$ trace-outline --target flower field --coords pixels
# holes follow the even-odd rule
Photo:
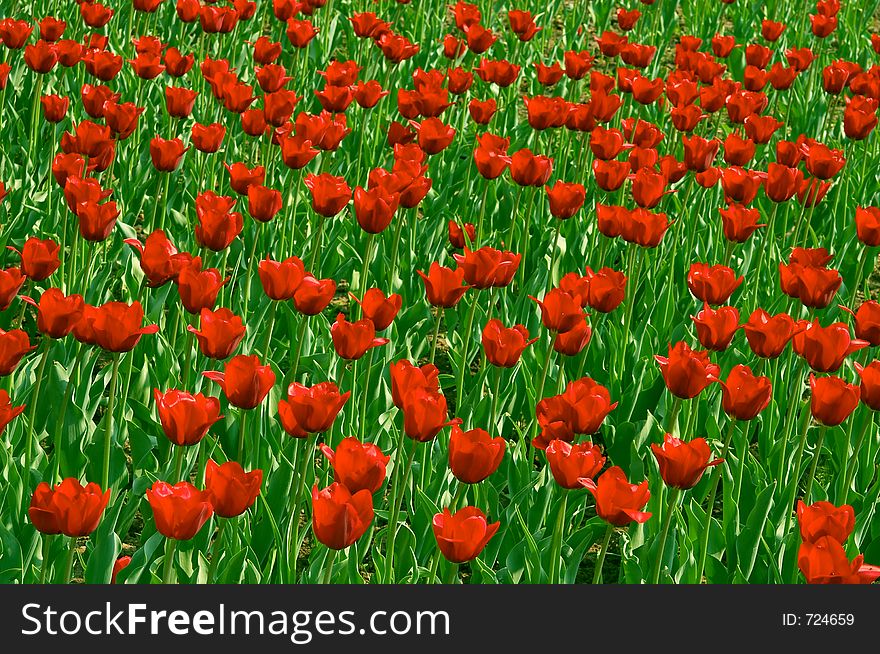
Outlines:
[[[880,1],[582,0],[444,2],[440,0],[9,0],[0,13],[0,577],[3,583],[415,583],[424,584],[617,583],[710,584],[873,583],[880,575],[880,439],[880,309],[876,268],[880,245],[878,109],[880,105]]]

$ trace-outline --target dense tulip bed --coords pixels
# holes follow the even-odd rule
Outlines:
[[[486,1],[248,0],[9,0],[0,14],[0,416],[0,580],[9,583],[327,583],[873,583],[879,571],[880,533],[880,429],[880,314],[874,274],[880,240],[877,176],[880,36],[871,33],[878,2],[768,0]]]

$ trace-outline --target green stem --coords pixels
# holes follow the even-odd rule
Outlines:
[[[459,565],[454,563],[450,562],[446,577],[445,576],[444,583],[448,585],[454,585],[457,580],[457,576]]]
[[[318,259],[318,255],[321,249],[321,243],[326,219],[323,215],[319,215],[319,222],[313,248],[309,261],[308,272],[318,278],[318,274],[315,268]]]
[[[238,445],[237,462],[243,466],[244,466],[244,447],[247,430],[248,411],[244,409],[240,409],[240,417],[239,438]]]
[[[826,433],[828,428],[824,425],[821,425],[819,434],[811,466],[809,471],[804,496],[805,502],[809,503],[814,479]]]
[[[224,532],[228,519],[218,519],[219,524],[217,534],[212,546],[212,551],[210,564],[207,577],[207,583],[211,584],[216,582],[215,577],[221,555],[221,551]]]
[[[405,432],[401,430],[393,475],[393,491],[393,505],[387,529],[388,529],[386,552],[386,558],[385,583],[394,583],[394,571],[393,562],[398,520],[405,487],[408,481],[414,458],[415,448],[415,441],[409,449],[408,458],[405,470],[401,478],[400,471],[401,454],[406,444],[406,437]]]
[[[37,435],[35,422],[36,410],[41,389],[45,368],[47,362],[50,349],[51,341],[49,337],[45,336],[43,338],[41,357],[37,369],[33,392],[30,401],[30,410],[28,420],[28,430],[25,445],[25,473],[29,481],[32,466],[33,445]],[[106,484],[102,487],[106,489]]]
[[[668,502],[668,508],[664,520],[659,541],[657,545],[657,552],[652,573],[651,580],[651,584],[658,584],[664,556],[666,543],[673,516],[676,510],[680,493],[680,489],[676,487],[671,489]]]
[[[609,546],[609,543],[614,530],[614,525],[609,523],[604,536],[600,549],[596,563],[593,580],[594,585],[602,583],[602,571]]]
[[[175,465],[174,476],[173,478],[175,482],[182,481],[184,454],[184,447],[177,445],[171,445],[175,448],[174,459]]]
[[[560,566],[562,545],[564,534],[565,521],[569,491],[566,489],[561,489],[562,496],[558,511],[552,539],[551,550],[551,560],[549,580],[549,584],[556,584],[560,583]]]
[[[163,578],[163,583],[168,585],[173,583],[174,569],[173,563],[176,550],[177,542],[175,539],[169,538],[166,541]]]
[[[102,484],[101,488],[105,490],[109,488],[110,453],[112,444],[113,430],[113,417],[118,378],[119,360],[120,358],[118,353],[113,353],[113,359],[107,415],[105,424],[104,443],[102,475]]]
[[[433,333],[430,360],[432,364],[435,362],[435,358],[443,314],[443,309],[438,307],[435,317],[435,325]]]
[[[297,486],[294,495],[294,503],[291,518],[293,522],[293,535],[292,542],[294,549],[291,557],[290,543],[288,543],[287,551],[288,555],[288,565],[290,572],[289,583],[296,583],[296,571],[299,555],[300,508],[304,494],[307,494],[308,488],[306,481],[306,476],[309,464],[313,461],[313,448],[308,446],[308,441],[306,441],[306,450],[302,455],[302,459],[296,482]]]
[[[701,583],[708,552],[708,543],[711,524],[711,519],[718,488],[723,474],[720,467],[713,472],[713,480],[706,507],[706,515],[703,526],[702,533],[702,540],[699,552],[699,560],[696,572],[696,584]],[[728,431],[724,443],[720,459],[725,459],[728,454],[735,429],[736,421],[731,419],[728,426]]]
[[[500,391],[500,384],[502,371],[499,367],[495,372],[495,376],[493,388],[489,426],[493,431],[497,429],[497,410]]]
[[[337,553],[337,549],[329,549],[326,557],[324,573],[322,582],[325,586],[330,583],[332,578],[333,566]]]
[[[360,411],[360,419],[357,427],[357,431],[359,438],[363,438],[366,420],[368,405],[368,401],[370,394],[370,380],[373,363],[375,348],[370,348],[366,370],[363,374],[364,379],[361,394],[362,397]]]
[[[65,564],[64,575],[62,579],[62,584],[69,584],[72,578],[73,564],[76,552],[77,539],[74,537],[69,538],[69,549]]]
[[[872,411],[869,418],[864,424],[853,450],[853,453],[846,468],[845,479],[842,496],[841,497],[841,503],[846,504],[848,501],[848,497],[853,481],[858,460],[858,455],[860,451],[868,432],[869,428],[873,427],[874,423],[874,415]]]
[[[558,243],[561,227],[563,221],[560,219],[556,219],[556,225],[552,245],[550,264],[548,271],[548,276],[546,292],[549,292],[553,286],[553,280],[554,268],[558,254]]]
[[[49,555],[51,543],[54,539],[54,535],[42,534],[42,559],[39,579],[39,583],[42,584],[46,583],[49,565]]]
[[[811,421],[811,417],[808,413],[805,417],[804,424],[793,468],[793,479],[789,482],[792,488],[790,498],[787,507],[785,525],[783,534],[787,534],[790,524],[794,504],[797,496],[798,484],[800,477],[800,469],[804,450]]]
[[[462,337],[462,356],[456,385],[457,395],[456,406],[461,406],[465,397],[464,386],[465,376],[468,366],[468,352],[470,340],[478,302],[478,296],[474,295],[467,319],[466,330]]]

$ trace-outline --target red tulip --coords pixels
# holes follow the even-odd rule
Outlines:
[[[320,492],[316,484],[312,490],[312,526],[315,537],[328,548],[339,550],[344,549],[358,540],[366,531],[374,517],[372,495],[369,490],[363,489],[352,494],[344,485],[335,482]]]
[[[808,506],[804,502],[799,500],[796,511],[802,540],[808,543],[816,543],[819,539],[827,537],[842,543],[846,542],[855,527],[855,514],[852,506],[845,504],[839,507],[827,501],[818,501]]]
[[[725,351],[730,344],[736,331],[740,328],[739,321],[739,311],[733,306],[723,306],[714,311],[707,303],[697,315],[692,317],[700,344],[708,350],[717,351]]]
[[[806,325],[806,328],[793,337],[793,346],[796,352],[804,358],[813,370],[820,372],[834,372],[838,370],[847,356],[860,349],[871,345],[866,341],[851,338],[849,328],[843,323],[835,323],[823,328],[817,319]]]
[[[594,479],[604,466],[606,459],[602,454],[601,449],[589,441],[574,445],[562,440],[557,439],[552,441],[546,446],[545,454],[554,478],[561,487],[569,490],[581,488],[580,478]]]
[[[205,308],[200,313],[200,329],[188,325],[186,329],[196,337],[201,351],[204,356],[221,360],[229,357],[244,337],[245,327],[240,316],[235,315],[229,309],[221,308],[215,311]]]
[[[742,276],[738,277],[731,268],[721,265],[712,265],[701,263],[692,263],[687,278],[688,288],[696,298],[711,305],[718,305],[726,303],[733,292],[741,285],[744,278]]]
[[[692,488],[698,483],[707,468],[723,463],[721,459],[710,460],[711,452],[708,444],[704,438],[697,438],[687,442],[679,439],[667,433],[664,437],[663,445],[652,444],[651,449],[657,461],[661,477],[667,486],[684,490]]]
[[[151,488],[146,491],[146,496],[152,509],[157,530],[167,538],[179,540],[189,540],[194,537],[213,514],[214,510],[211,503],[209,493],[196,489],[190,482],[182,481],[172,485],[162,481],[156,481]]]
[[[464,248],[464,254],[454,254],[453,257],[464,272],[464,278],[469,284],[478,289],[483,289],[493,287],[505,287],[511,282],[520,263],[521,255],[506,251],[497,250],[488,246],[484,246],[474,251]]]
[[[24,412],[25,405],[16,406],[12,406],[9,395],[6,390],[0,388],[0,433],[1,435],[6,426],[17,416]]]
[[[682,399],[690,399],[696,396],[712,382],[717,380],[720,370],[718,366],[709,361],[708,352],[693,350],[684,342],[677,342],[674,346],[670,346],[668,358],[657,355],[654,357],[660,365],[661,373],[670,392]]]
[[[859,397],[861,401],[872,410],[876,411],[880,409],[880,361],[873,361],[865,367],[856,362],[854,366],[860,378]]]
[[[42,281],[49,278],[60,266],[59,254],[60,246],[51,239],[42,240],[36,237],[31,237],[26,240],[21,252],[21,271],[27,277],[35,281]]]
[[[293,301],[297,311],[305,315],[312,316],[321,313],[329,304],[335,295],[336,283],[330,279],[317,279],[307,272],[294,292]]]
[[[205,489],[204,493],[210,501],[216,515],[225,518],[232,518],[243,514],[255,501],[260,492],[263,476],[262,470],[258,469],[245,473],[241,466],[236,461],[228,461],[220,466],[210,458],[206,464],[205,475]]]
[[[638,523],[645,523],[652,515],[640,510],[646,505],[650,497],[647,479],[638,485],[629,483],[623,470],[618,466],[610,468],[598,477],[598,483],[588,478],[581,478],[580,483],[584,486],[594,495],[596,502],[596,511],[600,518],[613,525],[623,527],[634,521]]]
[[[304,182],[312,195],[312,208],[321,215],[327,217],[332,217],[338,214],[348,203],[351,199],[351,190],[342,177],[335,177],[326,172],[319,175],[307,175]]]
[[[37,530],[48,535],[60,533],[73,538],[88,536],[97,528],[103,512],[110,499],[111,490],[102,491],[98,484],[91,482],[83,486],[76,478],[67,478],[53,488],[47,482],[41,482],[34,491],[28,511],[32,523]]]
[[[0,328],[0,377],[9,375],[13,372],[23,357],[28,353],[36,349],[37,346],[31,346],[27,333],[20,329],[6,331]]]
[[[142,335],[154,334],[159,331],[158,325],[152,325],[142,326],[144,315],[143,308],[139,302],[135,301],[132,305],[122,302],[109,302],[95,308],[88,317],[89,327],[97,345],[110,352],[128,352],[136,346]]]
[[[500,320],[493,318],[486,323],[482,333],[482,343],[487,361],[493,365],[506,368],[510,368],[516,365],[526,347],[538,339],[529,340],[529,331],[522,325],[518,324],[510,328],[504,327]]]
[[[734,203],[725,208],[718,209],[722,219],[723,232],[726,239],[733,242],[742,243],[746,241],[758,228],[767,226],[764,224],[759,224],[760,214],[758,210],[754,208],[748,208],[741,204]]]
[[[50,288],[43,292],[38,303],[27,297],[22,296],[22,300],[33,306],[37,307],[37,327],[40,332],[52,338],[57,339],[63,338],[72,331],[74,326],[82,316],[84,308],[84,302],[82,296],[75,294],[66,297],[59,288]]]
[[[749,421],[753,419],[768,406],[772,395],[772,388],[770,380],[766,377],[755,376],[749,367],[744,365],[735,365],[729,374],[727,380],[718,380],[722,390],[722,409],[733,419]]]
[[[880,208],[872,206],[867,207],[857,207],[855,217],[856,232],[859,240],[867,246],[872,247],[880,246]]]
[[[191,446],[200,442],[204,437],[211,426],[223,418],[220,414],[220,404],[218,399],[198,393],[194,395],[185,391],[171,390],[161,393],[158,389],[154,389],[154,394],[163,431],[168,439],[173,443],[179,446]]]
[[[756,309],[750,316],[748,321],[743,327],[750,347],[756,355],[765,358],[778,358],[796,331],[794,320],[788,315],[783,313],[772,316],[762,309]]]
[[[831,427],[841,424],[857,407],[859,400],[859,388],[837,377],[828,377],[816,378],[812,372],[810,376],[811,400],[810,410],[813,418],[822,424]]]
[[[213,308],[220,288],[228,282],[230,278],[223,279],[218,269],[210,269],[202,270],[200,257],[196,257],[179,269],[177,280],[178,290],[183,306],[189,314],[199,314],[203,308]]]
[[[582,184],[574,183],[568,183],[557,181],[553,187],[544,187],[548,198],[550,211],[553,216],[560,219],[567,219],[572,217],[583,205],[586,195],[585,189]]]
[[[380,489],[386,477],[386,465],[390,460],[390,456],[384,455],[378,447],[371,443],[363,443],[353,437],[347,437],[340,442],[335,451],[323,443],[320,447],[322,452],[327,458],[333,468],[335,482],[342,484],[351,492],[356,493],[364,489],[373,494]]]
[[[323,433],[329,430],[340,411],[350,397],[350,391],[340,395],[337,385],[331,382],[323,382],[310,387],[294,382],[288,388],[286,400],[279,401],[279,416],[285,429],[292,435],[296,433]]]
[[[204,376],[219,384],[223,390],[230,404],[243,409],[252,409],[258,406],[268,394],[275,382],[275,374],[269,365],[261,365],[257,356],[238,355],[229,360],[225,365],[223,372],[211,371],[203,373]]]
[[[425,386],[423,387],[418,386],[406,390],[401,398],[404,421],[404,432],[409,438],[421,442],[426,442],[435,438],[439,431],[444,427],[456,424],[461,421],[459,419],[447,420],[447,405],[446,398],[440,393]]]
[[[618,307],[622,302],[625,296],[627,277],[622,273],[606,267],[594,272],[591,268],[586,267],[586,276],[589,281],[587,288],[587,302],[590,307],[602,313],[609,313]]]
[[[149,149],[152,162],[154,167],[161,172],[172,172],[177,169],[187,149],[183,146],[183,142],[178,138],[168,140],[156,136],[151,139]]]
[[[453,515],[448,508],[444,508],[442,513],[435,514],[432,523],[433,531],[440,551],[446,559],[454,563],[462,563],[476,558],[483,550],[489,541],[495,534],[500,526],[500,522],[489,523],[484,513],[476,507],[468,506],[457,510]]]
[[[265,259],[260,261],[258,268],[258,273],[264,293],[273,301],[291,300],[306,274],[303,263],[298,257],[291,257],[282,261],[273,261],[269,254]]]
[[[448,455],[450,468],[453,474],[461,483],[476,484],[487,478],[497,470],[504,455],[506,445],[506,441],[500,437],[492,438],[484,429],[475,429],[464,431],[457,424],[452,426]]]
[[[432,393],[437,393],[439,389],[438,381],[439,371],[433,364],[426,364],[420,367],[415,366],[407,360],[401,360],[390,365],[391,390],[393,404],[402,410],[404,396],[411,391],[420,388]]]
[[[798,554],[798,566],[808,584],[872,584],[880,575],[880,567],[863,564],[864,558],[860,553],[854,560],[850,561],[843,545],[832,537],[824,536],[813,543],[805,542],[801,545]]]

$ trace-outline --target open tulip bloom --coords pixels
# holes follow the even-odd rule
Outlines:
[[[551,583],[871,583],[880,578],[880,531],[876,524],[880,372],[878,116],[880,112],[880,33],[856,0],[778,0],[750,13],[743,0],[669,3],[550,3],[392,2],[136,0],[112,3],[6,2],[0,16],[0,414],[0,583],[89,582],[528,584]]]

